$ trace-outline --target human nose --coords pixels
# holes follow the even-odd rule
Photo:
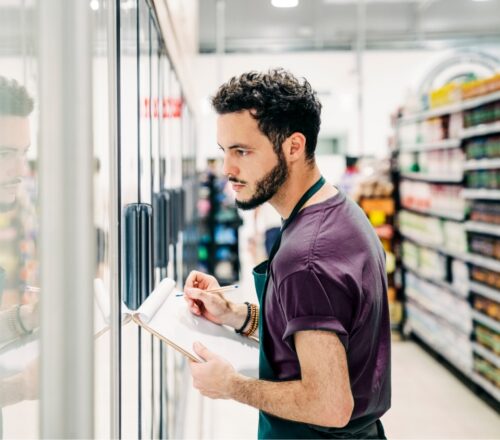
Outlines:
[[[236,165],[235,165],[230,157],[229,153],[225,153],[223,162],[223,166],[222,170],[224,175],[228,177],[229,176],[237,176],[239,172],[239,171]]]
[[[24,154],[19,154],[17,155],[16,155],[12,169],[13,173],[15,177],[22,177],[26,175],[27,173],[27,167],[26,158]]]

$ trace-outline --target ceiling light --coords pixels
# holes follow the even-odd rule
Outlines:
[[[475,2],[486,2],[491,0],[472,0]]]
[[[297,7],[299,3],[299,0],[271,0],[272,7],[273,6],[279,8],[290,8]]]
[[[91,0],[90,3],[90,8],[95,11],[99,10],[99,1],[97,0]]]

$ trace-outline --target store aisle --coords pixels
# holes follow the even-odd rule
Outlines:
[[[388,438],[393,439],[494,439],[500,437],[500,419],[494,411],[433,358],[413,342],[394,342],[392,364],[393,403],[392,408],[383,420]],[[257,411],[252,408],[229,401],[213,401],[205,400],[205,415],[210,421],[204,434],[204,438],[231,439],[256,439]]]

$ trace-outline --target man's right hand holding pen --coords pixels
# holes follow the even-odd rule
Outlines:
[[[236,329],[241,329],[247,320],[248,308],[245,303],[235,303],[226,299],[222,293],[215,291],[221,288],[215,277],[196,271],[192,271],[186,280],[184,291],[186,301],[190,310],[194,315],[201,316],[219,325],[226,325]],[[251,322],[247,322],[242,332],[246,331],[250,328]]]

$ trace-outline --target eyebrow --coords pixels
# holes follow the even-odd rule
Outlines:
[[[228,147],[229,150],[234,149],[241,148],[253,150],[254,148],[250,146],[245,144],[237,143],[238,144],[234,144]],[[221,149],[225,150],[219,143],[218,145]]]
[[[21,150],[26,151],[30,148],[31,144],[26,145],[28,146],[20,147],[16,147],[6,146],[0,145],[0,150],[3,151],[17,151]]]

